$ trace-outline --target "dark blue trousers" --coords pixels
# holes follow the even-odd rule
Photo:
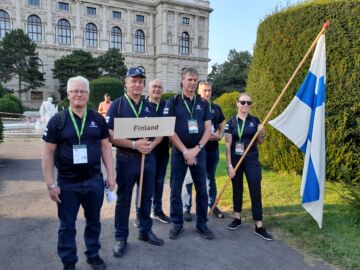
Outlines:
[[[171,219],[174,225],[178,227],[182,227],[183,223],[183,207],[181,195],[182,188],[184,180],[188,166],[183,158],[183,154],[174,147],[172,148],[171,163],[171,176],[170,180],[171,194],[171,202],[170,213]],[[189,167],[194,184],[196,192],[196,220],[197,226],[201,227],[206,225],[207,219],[207,210],[208,198],[206,184],[206,160],[205,151],[203,148],[197,157],[197,165],[189,166]]]
[[[100,211],[103,203],[104,189],[104,182],[101,174],[93,177],[83,182],[63,182],[59,181],[59,187],[61,191],[60,196],[61,203],[57,203],[58,209],[58,215],[60,222],[60,226],[58,232],[58,254],[63,263],[76,263],[78,259],[77,255],[76,236],[76,229],[75,224],[80,205],[83,207],[86,224],[84,235],[85,244],[87,249],[85,253],[88,259],[97,256],[101,246],[99,240],[101,228],[100,217]]]
[[[156,165],[155,184],[153,198],[153,210],[154,214],[158,215],[162,210],[162,200],[164,184],[169,157],[169,153],[165,153],[163,154],[156,154]]]
[[[122,154],[118,152],[116,160],[116,170],[117,174],[116,179],[118,185],[117,194],[118,195],[115,212],[115,236],[116,240],[127,240],[129,232],[128,226],[132,194],[134,185],[139,182],[141,163],[141,155]],[[150,231],[152,226],[152,220],[150,216],[155,174],[155,155],[151,153],[146,155],[145,162],[141,206],[138,211],[139,219],[140,223],[139,228],[140,233],[146,233]]]
[[[216,180],[215,178],[216,170],[219,160],[219,150],[217,149],[213,151],[206,151],[206,162],[207,180],[208,200],[208,204],[209,208],[211,208],[215,202],[217,194]],[[190,210],[192,205],[192,183],[190,183],[186,185],[187,196],[184,196],[183,195],[183,199],[186,197],[187,201],[183,201],[183,208],[186,210]]]
[[[252,157],[250,153],[248,156],[246,156],[238,170],[236,172],[235,176],[232,180],[233,194],[233,200],[234,212],[242,212],[243,196],[243,174],[245,173],[249,189],[251,201],[253,221],[261,221],[263,217],[262,216],[261,186],[261,181],[262,177],[261,172],[261,167],[259,162],[257,156]],[[235,167],[237,163],[241,156],[232,156],[232,165]]]

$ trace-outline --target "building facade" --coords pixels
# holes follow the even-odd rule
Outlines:
[[[58,0],[0,0],[0,39],[11,29],[20,28],[24,30],[36,44],[42,64],[42,68],[45,73],[45,86],[29,92],[22,95],[24,103],[29,106],[37,106],[49,96],[59,97],[57,90],[59,84],[57,80],[53,78],[52,69],[56,60],[76,49],[81,49],[91,52],[96,57],[111,48],[119,48],[125,58],[125,63],[128,67],[133,66],[140,66],[144,68],[147,76],[147,81],[157,78],[164,82],[165,91],[170,92],[180,91],[180,74],[183,68],[192,66],[199,70],[200,78],[206,79],[208,67],[209,17],[212,10],[209,1],[201,0]],[[5,86],[16,90],[16,82],[9,82]]]

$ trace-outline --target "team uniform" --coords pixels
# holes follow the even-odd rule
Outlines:
[[[115,212],[115,237],[117,241],[123,240],[127,240],[129,232],[128,225],[132,193],[133,189],[135,183],[139,183],[141,163],[141,153],[133,149],[123,147],[115,146],[117,148],[116,155],[116,170],[117,174],[116,179],[118,185],[117,194],[118,195]],[[138,213],[140,222],[139,231],[142,234],[146,234],[151,231],[152,221],[150,217],[151,207],[151,199],[153,194],[155,174],[155,155],[153,151],[145,156],[144,176],[143,180],[142,203]],[[157,114],[152,105],[146,100],[142,98],[138,105],[131,98],[126,98],[126,93],[124,96],[114,100],[107,113],[109,129],[114,129],[114,118],[121,117],[125,118],[146,117],[156,117]],[[153,141],[153,138],[148,139]]]
[[[208,190],[208,196],[209,198],[208,203],[210,209],[215,202],[217,194],[216,181],[215,176],[217,165],[219,161],[219,145],[218,141],[208,141],[205,146],[206,154],[206,167],[208,183],[207,182]],[[221,107],[213,103],[209,103],[209,109],[211,116],[211,122],[212,126],[211,128],[211,132],[214,133],[219,130],[219,126],[225,119]],[[188,183],[190,184],[186,184],[186,188],[183,191],[182,197],[184,210],[190,210],[192,205],[192,183]]]
[[[171,205],[170,214],[172,222],[176,228],[182,228],[183,222],[183,217],[181,193],[185,175],[188,167],[189,167],[194,183],[196,191],[196,200],[197,226],[202,227],[206,226],[207,218],[207,206],[208,200],[206,184],[206,156],[205,149],[202,149],[197,156],[197,164],[192,166],[188,166],[185,162],[182,152],[178,150],[175,146],[172,146],[171,153],[171,176],[170,180],[171,194]],[[205,130],[205,122],[211,119],[208,103],[199,96],[194,96],[192,101],[187,97],[183,95],[178,95],[168,100],[164,109],[164,116],[176,116],[175,131],[182,143],[188,148],[192,148],[197,146],[203,135]]]
[[[84,233],[85,244],[87,249],[85,253],[88,259],[98,256],[100,247],[99,237],[101,229],[100,216],[100,210],[102,206],[104,193],[104,183],[103,176],[101,172],[101,140],[109,137],[108,129],[104,118],[99,115],[96,116],[97,112],[88,109],[81,120],[76,114],[73,114],[74,120],[79,130],[83,130],[80,140],[71,117],[69,111],[61,112],[51,118],[43,135],[43,139],[45,142],[57,145],[54,160],[58,171],[57,182],[61,192],[59,196],[61,203],[57,203],[60,226],[58,233],[58,254],[64,264],[72,264],[77,262],[76,231],[75,223],[80,205],[83,207],[86,220],[86,225]],[[59,114],[63,114],[64,118],[60,121]]]
[[[253,221],[262,221],[261,185],[261,167],[258,158],[259,154],[258,152],[257,143],[255,142],[250,149],[239,168],[236,172],[235,176],[232,180],[233,194],[233,203],[235,212],[242,212],[243,192],[243,173],[245,173],[249,188],[251,200]],[[257,128],[260,123],[258,118],[249,114],[244,121],[236,116],[232,117],[227,123],[225,127],[225,133],[232,134],[231,155],[231,161],[234,168],[237,164],[253,137],[257,133]]]

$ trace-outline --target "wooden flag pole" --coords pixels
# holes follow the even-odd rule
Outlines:
[[[264,127],[268,121],[268,120],[280,101],[283,96],[288,89],[290,85],[301,68],[307,59],[310,54],[314,49],[319,39],[324,32],[328,29],[329,25],[329,20],[324,23],[324,24],[322,29],[317,36],[310,47],[297,67],[287,83],[280,94],[262,123]],[[258,136],[259,133],[258,130],[250,142],[244,153],[238,162],[234,169],[235,174],[240,166],[246,155],[249,151],[256,140]],[[225,183],[221,191],[215,201],[209,212],[210,215],[219,202],[222,196],[229,184],[231,180],[230,176]]]
[[[138,199],[139,199],[138,203],[138,207],[141,208],[142,196],[143,181],[144,173],[145,154],[142,153],[141,158],[141,166],[140,171],[139,188]],[[147,140],[146,138],[143,139]]]

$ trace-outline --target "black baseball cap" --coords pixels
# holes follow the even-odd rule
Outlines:
[[[144,69],[142,69],[138,67],[132,67],[130,68],[129,68],[127,72],[126,77],[135,77],[139,76],[140,77],[146,78],[145,74],[143,70]]]

